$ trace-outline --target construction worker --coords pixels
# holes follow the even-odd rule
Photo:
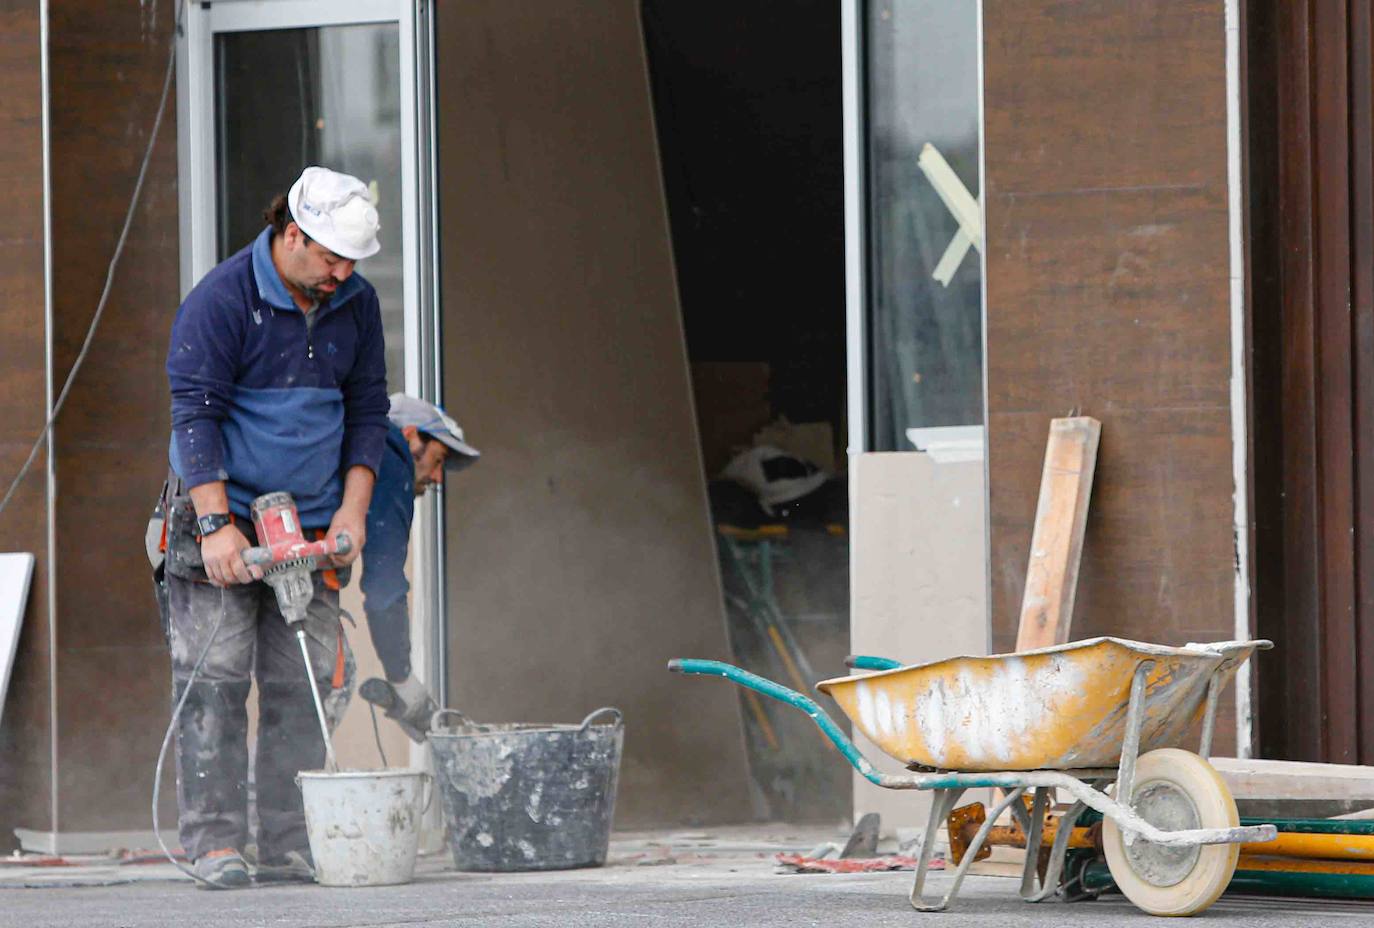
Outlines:
[[[411,673],[408,598],[409,585],[404,572],[415,500],[443,481],[445,469],[454,472],[475,463],[480,453],[465,442],[462,430],[440,407],[401,392],[390,396],[390,426],[367,520],[368,546],[362,561],[361,587],[370,634],[387,678],[366,680],[360,689],[362,697],[385,711],[414,741],[423,742],[430,718],[437,707],[423,683]]]
[[[165,573],[174,697],[187,699],[176,725],[181,844],[202,887],[244,887],[252,878],[241,853],[248,842],[246,788],[248,765],[246,699],[254,676],[260,693],[255,776],[259,828],[257,880],[313,879],[296,772],[324,766],[325,752],[301,652],[258,568],[246,566],[240,553],[254,542],[249,506],[260,493],[290,491],[307,537],[351,536],[352,550],[333,559],[333,568],[346,569],[366,543],[368,507],[386,443],[388,403],[381,315],[376,290],[355,271],[355,263],[378,252],[378,213],[360,179],[312,166],[264,214],[268,224],[252,243],[209,272],[184,300],[173,323],[167,363],[172,403]],[[326,693],[339,660],[339,584],[332,572],[317,572],[306,620],[311,679]]]

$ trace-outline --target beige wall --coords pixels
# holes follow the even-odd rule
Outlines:
[[[853,552],[851,633],[853,651],[917,663],[988,651],[984,460],[942,461],[920,451],[898,453],[865,453],[852,458]],[[930,803],[929,793],[882,790],[854,773],[854,816],[879,812],[885,832],[925,827]],[[904,768],[855,731],[856,745],[883,772],[902,773]]]
[[[743,820],[749,812],[737,695],[722,682],[671,677],[663,667],[671,656],[728,657],[719,584],[703,486],[655,142],[637,2],[456,0],[439,8],[439,123],[445,401],[485,457],[448,488],[451,704],[479,719],[569,722],[606,703],[626,714],[627,734],[617,824]]]

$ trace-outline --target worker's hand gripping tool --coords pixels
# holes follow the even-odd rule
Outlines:
[[[352,550],[352,541],[346,533],[316,541],[307,541],[304,536],[295,504],[290,493],[278,491],[259,496],[252,505],[252,517],[259,544],[241,552],[245,565],[265,568],[264,580],[274,589],[281,613],[289,624],[300,622],[306,617],[308,605],[313,595],[312,572],[320,568],[322,561],[335,554],[345,554]]]

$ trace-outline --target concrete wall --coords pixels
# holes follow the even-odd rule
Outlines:
[[[737,696],[720,682],[670,677],[663,664],[673,656],[727,657],[721,598],[693,419],[637,2],[456,0],[439,8],[439,97],[445,401],[485,457],[448,492],[451,703],[478,719],[569,722],[602,704],[616,704],[626,715],[627,735],[617,820],[621,826],[744,819],[749,815]]]
[[[1075,410],[1102,420],[1103,428],[1074,616],[1073,637],[1112,634],[1171,644],[1232,637],[1234,576],[1225,50],[1222,0],[1101,0],[1067,5],[1053,0],[1000,0],[984,3],[987,359],[993,647],[1007,650],[1014,642],[1049,419]],[[1223,719],[1217,753],[1230,751],[1234,726]]]

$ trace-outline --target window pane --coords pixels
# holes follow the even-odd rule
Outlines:
[[[869,451],[913,450],[904,433],[910,428],[983,424],[980,241],[972,248],[956,216],[978,237],[979,130],[977,0],[873,0],[866,8],[869,267]]]
[[[218,253],[221,260],[249,243],[263,229],[263,210],[275,195],[284,193],[306,165],[321,165],[352,174],[375,186],[381,223],[381,252],[359,264],[358,269],[378,290],[384,326],[389,390],[405,389],[401,188],[401,144],[398,27],[395,23],[230,33],[216,35]]]

